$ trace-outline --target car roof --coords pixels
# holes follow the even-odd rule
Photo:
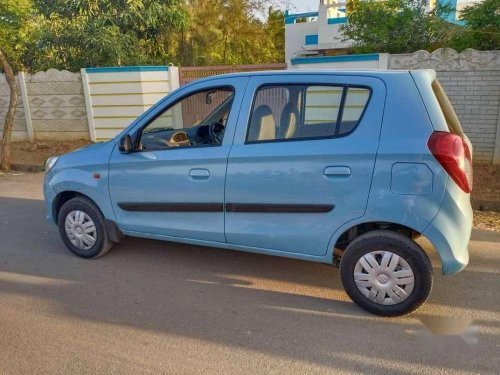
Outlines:
[[[413,70],[354,70],[317,69],[310,70],[300,69],[293,69],[291,70],[273,70],[257,71],[232,73],[210,76],[195,81],[195,82],[206,81],[219,78],[228,77],[235,78],[239,77],[264,76],[289,75],[338,75],[343,76],[347,75],[356,76],[366,76],[377,77],[382,79],[392,77],[407,75],[411,72],[413,74],[423,74],[430,75],[435,77],[435,72],[429,69]]]

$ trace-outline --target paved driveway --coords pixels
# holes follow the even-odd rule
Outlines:
[[[384,319],[369,315],[350,302],[343,291],[337,269],[325,265],[232,251],[128,238],[101,259],[88,261],[72,256],[62,245],[56,227],[45,221],[41,191],[42,174],[0,177],[0,373],[11,374],[36,373],[66,374],[85,373],[288,373],[370,373],[435,374],[500,373],[500,234],[475,230],[471,246],[471,263],[465,271],[455,277],[443,278],[436,267],[435,285],[428,303],[411,317]],[[460,317],[474,321],[464,335],[469,344],[457,337],[431,336],[421,321],[437,316]]]

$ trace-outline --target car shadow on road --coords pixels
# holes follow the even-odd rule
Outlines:
[[[415,372],[413,364],[427,366],[428,358],[432,356],[441,366],[461,372],[475,371],[477,363],[486,363],[497,337],[485,334],[475,350],[459,356],[420,347],[420,356],[407,356],[416,350],[414,333],[423,327],[417,316],[389,319],[378,318],[364,312],[349,301],[343,292],[337,269],[325,265],[255,254],[140,239],[126,239],[105,257],[97,260],[83,260],[70,254],[59,239],[56,227],[45,220],[43,201],[0,198],[1,219],[0,224],[0,294],[30,296],[51,302],[58,314],[77,320],[88,321],[184,336],[342,369],[367,373],[384,373],[396,371],[389,363],[394,360],[401,361],[397,373],[410,374]],[[467,271],[458,275],[450,297],[440,290],[437,282],[435,288],[446,302],[436,301],[437,304],[450,305],[445,310],[452,314],[454,309],[491,309],[491,301],[463,299],[468,277],[493,286],[498,280],[498,274]],[[419,314],[432,314],[433,299]],[[489,320],[483,318],[482,323],[488,324]]]

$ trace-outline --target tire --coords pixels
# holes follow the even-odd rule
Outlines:
[[[415,311],[426,301],[432,289],[433,277],[432,266],[429,259],[421,247],[411,239],[395,232],[378,230],[361,235],[348,246],[341,259],[340,270],[343,287],[352,300],[359,306],[369,312],[377,315],[390,317],[405,315]]]
[[[90,200],[84,197],[76,197],[64,203],[59,212],[58,217],[58,224],[60,236],[68,249],[77,256],[88,259],[97,258],[107,253],[113,245],[106,230],[104,217],[96,205]],[[91,238],[94,239],[93,243]]]

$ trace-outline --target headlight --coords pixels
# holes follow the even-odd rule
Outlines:
[[[55,156],[51,157],[49,157],[46,162],[45,167],[45,171],[46,173],[50,171],[56,163],[58,161],[59,157]]]

